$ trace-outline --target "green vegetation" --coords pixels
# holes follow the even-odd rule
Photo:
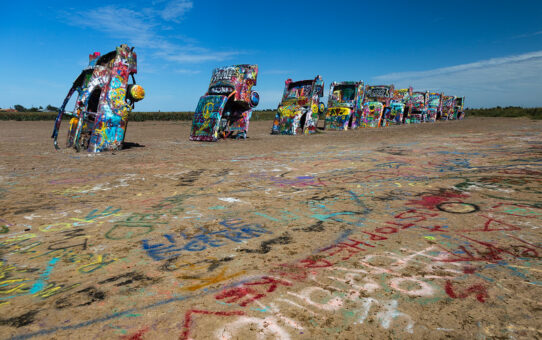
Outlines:
[[[542,108],[500,107],[494,108],[472,109],[466,109],[466,117],[472,116],[493,117],[528,117],[534,119],[542,119]],[[151,120],[158,121],[191,121],[193,116],[193,112],[132,112],[129,117],[129,121],[147,121]],[[0,112],[0,120],[34,121],[41,120],[55,120],[58,112]],[[275,116],[275,110],[254,110],[251,120],[273,120]],[[66,115],[64,119],[68,118]]]
[[[187,121],[191,121],[193,117],[193,112],[132,112],[129,117],[129,121],[145,121],[150,120],[165,121],[176,120]],[[253,112],[251,120],[270,120],[274,119],[275,111],[269,110],[258,110]]]
[[[466,109],[466,117],[472,116],[495,117],[528,117],[534,119],[542,119],[542,108],[532,108],[512,107],[514,106],[507,107],[503,107],[498,106],[494,108]]]
[[[0,120],[6,120],[27,121],[50,120],[55,120],[58,114],[57,112],[0,112]],[[66,116],[65,119],[69,117]]]
[[[193,116],[193,112],[130,112],[128,120],[131,121],[147,121],[151,120],[160,121],[191,121]]]
[[[129,121],[145,121],[150,120],[167,121],[172,120],[191,121],[193,117],[193,112],[132,112],[129,117]],[[273,120],[275,116],[275,111],[269,110],[257,110],[253,111],[251,120]]]
[[[193,117],[193,112],[132,112],[129,116],[129,121],[133,122],[136,121],[147,121],[151,120],[158,121],[191,121]],[[45,120],[55,120],[58,114],[57,112],[27,112],[0,112],[0,120],[32,121]],[[259,110],[253,112],[251,120],[272,120],[275,115],[275,111],[269,110]],[[64,120],[70,117],[64,116]]]
[[[38,107],[25,108],[24,106],[17,104],[15,106],[14,104],[14,109],[18,112],[35,112],[43,109],[44,108],[40,106]]]
[[[273,120],[275,117],[276,111],[274,110],[254,110],[252,114],[251,120]]]

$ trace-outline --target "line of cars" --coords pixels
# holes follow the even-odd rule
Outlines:
[[[411,89],[395,89],[393,85],[369,86],[361,82],[332,82],[327,107],[321,101],[324,94],[324,81],[320,75],[313,79],[297,81],[286,80],[282,99],[277,109],[271,132],[273,134],[310,134],[316,132],[319,119],[324,118],[324,129],[343,130],[361,127],[382,127],[396,124],[430,122],[440,119],[462,119],[464,115],[463,109],[464,97],[445,96],[441,93],[415,92]],[[59,149],[58,136],[63,116],[70,116],[66,147],[73,147],[78,151],[85,149],[91,152],[97,152],[122,149],[129,117],[135,103],[145,97],[145,90],[136,83],[134,76],[137,72],[137,56],[133,48],[123,45],[104,55],[96,52],[89,56],[89,64],[75,80],[59,110],[55,123],[52,136],[55,148]],[[218,68],[213,71],[208,91],[200,98],[195,111],[190,132],[190,141],[216,141],[222,138],[246,138],[253,109],[259,104],[260,96],[253,88],[257,83],[258,65],[242,64]],[[66,106],[75,92],[77,96],[74,112],[66,111]]]
[[[346,81],[344,82],[333,82],[330,87],[327,109],[323,108],[323,103],[318,104],[320,116],[324,118],[324,129],[331,130],[343,130],[367,127],[373,128],[393,125],[432,122],[439,120],[463,119],[464,115],[464,97],[446,96],[442,93],[423,91],[415,91],[411,88],[401,89],[395,89],[394,85],[365,85],[363,81]],[[308,81],[292,82],[288,80],[286,85],[285,94],[290,93],[288,97],[284,96],[278,108],[272,132],[285,134],[310,133],[316,130],[311,128],[307,129],[302,123],[307,121],[308,105],[305,101],[305,110],[302,109],[303,103],[296,102],[296,98],[289,89],[294,84],[308,84]],[[312,109],[311,126],[314,124],[316,111]],[[287,124],[290,120],[296,122],[300,122],[299,126]],[[316,107],[314,103],[317,99],[313,98],[311,106]],[[284,106],[289,107],[285,116]],[[289,103],[298,103],[294,108]],[[291,112],[297,112],[293,117]],[[305,88],[305,92],[311,90]]]
[[[411,88],[403,89],[395,89],[394,85],[367,85],[362,81],[333,82],[330,88],[327,108],[321,100],[324,94],[324,81],[318,74],[315,78],[297,81],[286,80],[281,102],[278,106],[271,130],[271,134],[310,134],[316,132],[320,118],[324,118],[324,129],[333,130],[343,130],[367,127],[375,128],[393,125],[417,123],[451,119],[463,119],[464,97],[445,96],[441,93],[415,91]],[[258,69],[257,65],[237,65],[214,70],[208,91],[200,99],[195,112],[190,135],[190,140],[207,141],[216,141],[222,137],[246,138],[250,118],[254,107],[258,105],[260,95],[251,88],[256,84]]]

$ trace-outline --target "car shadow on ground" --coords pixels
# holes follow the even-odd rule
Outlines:
[[[128,142],[124,142],[122,148],[124,150],[130,149],[133,148],[141,148],[146,146],[138,143]]]

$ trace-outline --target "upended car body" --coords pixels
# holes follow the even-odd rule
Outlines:
[[[241,64],[227,67],[217,68],[213,72],[208,91],[199,100],[193,119],[190,136],[191,141],[216,141],[220,138],[235,137],[241,137],[246,138],[253,108],[259,104],[259,94],[251,89],[257,83],[258,65]]]
[[[462,119],[465,117],[464,106],[465,101],[465,97],[455,97],[454,104],[454,111],[452,120],[453,119]]]
[[[409,99],[412,93],[412,87],[402,89],[394,89],[393,95],[390,104],[389,124],[393,124],[396,125],[401,124],[408,123],[407,118],[410,111],[410,101]]]
[[[394,85],[380,85],[372,86],[366,85],[365,91],[362,120],[359,127],[373,127],[388,126],[389,114],[391,110],[390,103],[394,90]]]
[[[410,106],[410,110],[408,118],[410,123],[420,123],[425,120],[425,115],[426,117],[427,112],[428,92],[417,91],[413,91],[410,97],[409,102]]]
[[[428,93],[427,113],[425,122],[434,122],[439,118],[441,117],[442,113],[442,101],[443,93],[431,92]]]
[[[277,109],[271,133],[274,134],[282,134],[295,135],[299,133],[308,134],[315,133],[319,116],[324,110],[324,105],[319,101],[323,94],[323,90],[324,82],[321,76],[317,76],[312,80],[305,80],[294,82],[290,79],[286,80],[282,99]]]
[[[441,120],[449,120],[453,119],[455,100],[455,96],[443,96],[442,103],[442,113],[440,117]]]
[[[144,98],[145,94],[144,90],[141,86],[136,85],[134,76],[137,72],[137,57],[133,49],[124,44],[113,51],[101,56],[99,52],[89,55],[89,65],[81,73],[74,82],[59,110],[52,136],[55,148],[59,149],[57,139],[63,115],[71,116],[66,146],[75,147],[77,151],[85,148],[91,152],[97,152],[121,149],[125,138],[129,114],[133,108],[135,102]],[[70,99],[76,91],[78,94],[74,111],[70,112],[64,111]],[[133,82],[129,84],[130,76]]]
[[[333,82],[330,87],[328,102],[328,106],[325,112],[325,118],[324,129],[333,130],[344,130],[357,128],[361,122],[363,110],[363,102],[365,89],[363,81],[356,82],[350,81],[343,82]]]

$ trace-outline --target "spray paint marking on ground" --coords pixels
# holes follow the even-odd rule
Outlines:
[[[229,339],[267,337],[273,339],[355,338],[360,335],[397,338],[488,337],[533,338],[542,332],[537,315],[542,278],[540,231],[542,224],[542,146],[539,141],[540,124],[517,123],[483,132],[471,127],[460,134],[434,133],[381,144],[370,147],[354,139],[332,143],[339,133],[315,137],[315,146],[307,147],[303,139],[279,139],[274,148],[267,147],[268,139],[227,146],[239,150],[228,153],[187,143],[193,152],[162,152],[146,148],[84,162],[74,159],[63,168],[15,150],[21,170],[0,169],[2,210],[0,222],[0,326],[3,338],[63,337],[132,338]],[[193,157],[203,150],[217,155]],[[68,155],[50,154],[59,159]]]

